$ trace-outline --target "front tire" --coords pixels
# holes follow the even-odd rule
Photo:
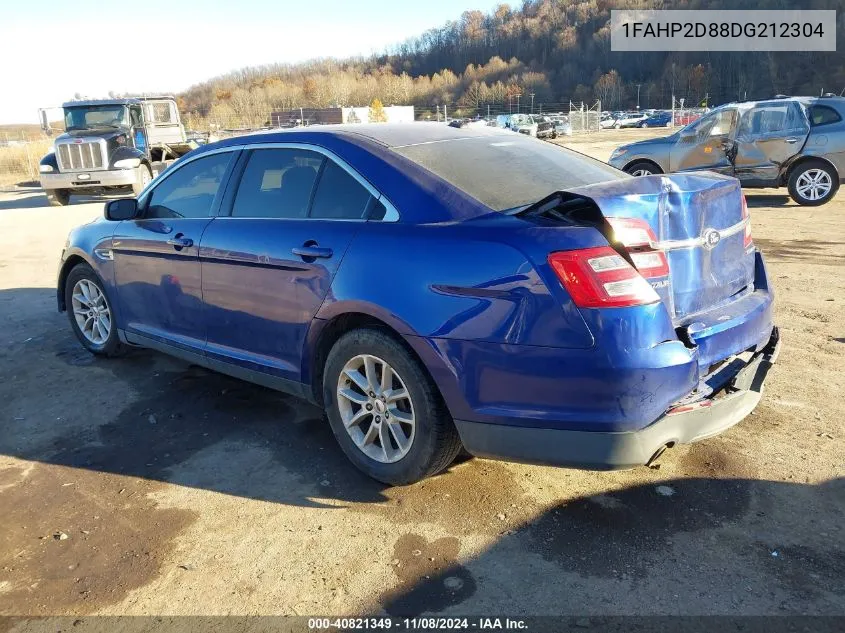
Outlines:
[[[625,168],[625,172],[633,176],[644,176],[663,173],[661,169],[651,162],[640,161],[632,164]]]
[[[112,305],[105,292],[103,283],[97,274],[88,264],[79,263],[71,270],[66,279],[64,291],[66,308],[73,332],[85,348],[94,355],[109,356],[116,356],[124,351],[117,332],[117,326]]]
[[[49,206],[68,206],[70,199],[70,191],[66,189],[47,189],[45,192]]]
[[[344,334],[334,345],[327,359],[323,379],[323,396],[331,427],[344,453],[357,468],[374,479],[392,485],[411,484],[436,474],[452,463],[460,451],[461,443],[453,422],[436,387],[416,358],[398,341],[382,331],[371,329],[357,329]]]
[[[137,198],[147,185],[152,179],[152,175],[150,169],[147,165],[142,164],[138,168],[138,174],[135,182],[132,186],[134,196]]]
[[[788,190],[791,197],[797,204],[804,206],[817,206],[825,204],[835,195],[839,187],[839,177],[835,170],[826,163],[816,160],[812,160],[802,163],[791,171],[788,181]]]

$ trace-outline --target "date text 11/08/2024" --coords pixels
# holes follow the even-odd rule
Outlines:
[[[412,631],[450,630],[520,630],[525,631],[529,628],[524,620],[498,617],[454,618],[421,617],[417,618],[399,618],[377,617],[375,618],[309,618],[308,623],[309,630],[340,630],[344,631],[363,630],[389,630]]]

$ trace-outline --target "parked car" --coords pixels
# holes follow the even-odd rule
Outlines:
[[[765,101],[730,104],[712,110],[701,118],[670,136],[642,141],[621,146],[611,154],[610,164],[633,175],[645,175],[693,170],[710,170],[737,177],[745,187],[787,187],[791,197],[797,204],[812,206],[824,204],[836,194],[845,170],[845,97],[791,97]]]
[[[625,113],[616,119],[614,126],[617,129],[639,127],[642,122],[648,118],[646,114],[631,112],[633,113]]]
[[[80,343],[94,354],[114,357],[130,346],[148,347],[233,376],[293,394],[324,407],[341,449],[360,470],[385,483],[406,484],[444,470],[462,449],[482,457],[603,469],[632,467],[650,462],[667,447],[708,437],[740,421],[758,403],[764,378],[778,351],[770,287],[762,255],[753,246],[748,216],[737,180],[709,173],[635,179],[598,161],[560,147],[492,129],[457,129],[444,125],[359,124],[318,126],[232,138],[200,148],[177,162],[135,198],[116,199],[105,204],[105,218],[73,229],[61,256],[57,299]]]
[[[671,112],[658,112],[647,116],[645,119],[640,121],[637,127],[643,128],[662,127],[667,127],[672,121],[672,116]]]
[[[555,132],[555,136],[571,136],[573,132],[571,123],[568,116],[563,115],[551,116]]]
[[[698,120],[703,116],[703,112],[699,111],[686,110],[684,111],[676,111],[675,114],[674,125],[679,127],[688,125]]]
[[[538,138],[556,138],[557,134],[555,125],[548,116],[536,115],[524,115],[525,119],[518,119],[511,125],[517,132]]]

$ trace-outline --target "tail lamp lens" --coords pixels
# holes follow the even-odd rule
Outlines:
[[[624,245],[628,251],[635,266],[642,276],[646,278],[653,278],[666,276],[670,273],[666,255],[661,251],[652,248],[657,239],[650,225],[645,220],[630,218],[606,218],[613,230],[616,240]]]
[[[752,231],[750,213],[747,205],[747,201],[744,195],[742,195],[742,219],[746,221],[744,232],[744,247],[747,248],[752,245]]]
[[[658,295],[647,281],[621,256],[609,246],[551,253],[548,258],[549,263],[577,306],[583,308],[624,307],[650,304],[659,301]]]

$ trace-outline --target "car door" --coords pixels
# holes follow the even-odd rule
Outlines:
[[[777,184],[781,169],[781,165],[801,151],[809,134],[810,125],[803,110],[798,102],[787,100],[778,100],[757,104],[742,114],[738,127],[735,140],[735,174],[745,185],[764,186]]]
[[[737,115],[736,108],[721,108],[706,115],[695,122],[679,131],[676,141],[670,151],[670,171],[710,170],[733,176],[733,165],[729,156],[733,131]]]
[[[119,223],[114,235],[112,252],[118,296],[123,323],[128,338],[154,347],[158,344],[170,345],[190,353],[202,354],[206,335],[202,301],[199,255],[200,238],[211,221],[230,170],[233,150],[203,154],[176,164],[148,189],[139,201],[139,218]]]
[[[208,341],[206,352],[209,363],[225,363],[232,374],[232,366],[285,380],[300,382],[303,346],[310,323],[327,294],[346,249],[370,212],[381,206],[364,180],[346,165],[320,151],[302,146],[257,147],[242,158],[242,175],[219,216],[204,233],[200,251],[203,295],[208,317]]]

